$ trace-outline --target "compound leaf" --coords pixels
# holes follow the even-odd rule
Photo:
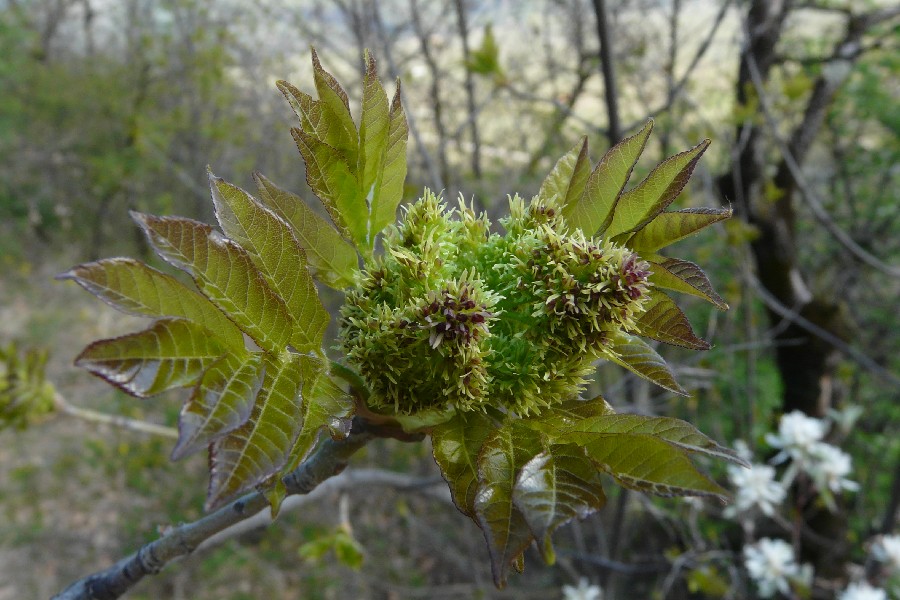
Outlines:
[[[359,134],[359,150],[357,172],[363,197],[370,199],[370,205],[374,205],[378,191],[375,186],[383,167],[385,150],[388,142],[390,124],[389,105],[387,96],[378,78],[375,60],[367,51],[365,56],[366,70],[363,83],[363,92]]]
[[[651,265],[651,274],[648,280],[656,287],[689,294],[703,299],[711,303],[721,310],[728,310],[728,305],[715,291],[706,275],[700,267],[692,262],[659,256],[652,257],[644,256]]]
[[[458,412],[453,418],[433,427],[432,435],[433,456],[450,488],[452,499],[459,510],[474,520],[475,516],[475,498],[478,485],[478,454],[485,440],[494,427],[488,417],[476,412]]]
[[[669,206],[686,185],[702,154],[710,144],[710,140],[706,139],[695,147],[671,157],[661,163],[638,185],[621,196],[615,208],[612,221],[605,233],[608,239],[626,232],[639,230]]]
[[[195,322],[214,334],[224,343],[233,348],[244,349],[244,341],[240,329],[218,308],[205,297],[189,288],[173,277],[150,267],[136,260],[127,258],[112,258],[79,265],[58,276],[59,279],[70,279],[111,306],[123,312],[143,316],[184,318]]]
[[[582,518],[602,508],[606,499],[596,467],[585,455],[584,450],[576,445],[568,444],[553,446],[533,458],[524,465],[518,475],[513,492],[513,501],[522,514],[537,540],[544,559],[549,565],[555,561],[551,538],[555,530],[575,517]]]
[[[276,291],[285,305],[292,323],[291,343],[299,352],[307,352],[319,347],[329,320],[329,315],[320,301],[314,283],[306,268],[306,255],[286,223],[241,189],[215,177],[210,172],[210,184],[217,217],[224,232],[247,252],[272,289]]]
[[[352,239],[358,248],[366,248],[366,216],[368,212],[364,197],[360,194],[355,174],[348,163],[335,148],[297,128],[293,128],[291,131],[306,165],[306,175],[307,183],[326,208],[335,224],[344,236]]]
[[[185,319],[159,319],[147,330],[115,338],[96,341],[85,348],[76,359],[75,364],[106,380],[110,383],[137,397],[148,397],[173,388],[187,386],[196,382],[207,368],[225,354],[227,348],[205,328]]]
[[[320,372],[316,378],[304,381],[303,390],[304,401],[303,410],[303,425],[300,433],[292,448],[289,461],[283,471],[287,473],[295,469],[307,457],[314,446],[321,430],[325,428],[334,439],[342,439],[349,434],[351,422],[350,418],[354,412],[355,408],[352,398],[337,384],[325,370],[324,362],[315,367]],[[311,358],[314,362],[320,360]]]
[[[232,354],[225,356],[207,369],[182,408],[179,420],[179,438],[171,456],[173,461],[202,449],[212,442],[245,423],[249,417],[255,400],[261,387],[264,373],[263,362],[259,353],[251,353],[242,358]]]
[[[547,199],[556,197],[560,206],[566,207],[575,203],[581,198],[590,173],[590,162],[587,137],[583,136],[581,140],[559,160],[544,180],[538,193],[538,198]]]
[[[630,237],[626,245],[640,254],[654,252],[696,233],[706,227],[720,221],[731,217],[732,209],[716,208],[691,208],[682,210],[660,213]]]
[[[409,127],[401,101],[401,87],[398,79],[389,114],[388,140],[384,152],[382,167],[379,173],[371,206],[370,225],[370,235],[372,239],[388,225],[395,220],[397,208],[402,199],[407,170],[407,161],[406,152]]]
[[[644,341],[636,337],[620,331],[612,337],[608,349],[604,356],[613,362],[629,370],[637,375],[679,395],[689,395],[675,380],[674,375],[664,359]]]
[[[602,157],[589,177],[582,195],[567,203],[563,210],[563,215],[570,226],[579,228],[587,235],[603,235],[613,218],[622,190],[627,182],[636,163],[644,148],[654,123],[650,119],[638,133],[616,144]]]
[[[584,419],[562,438],[580,444],[593,439],[595,434],[617,434],[650,435],[663,440],[689,453],[696,453],[723,459],[742,465],[749,466],[735,451],[724,447],[699,431],[692,425],[680,419],[631,414],[608,414]]]
[[[317,376],[314,363],[302,355],[291,355],[279,357],[264,355],[265,371],[263,384],[256,398],[250,417],[244,424],[214,442],[210,451],[210,481],[207,499],[207,509],[212,509],[231,497],[266,480],[278,472],[286,463],[295,441],[301,430],[303,422],[301,387],[304,380]]]
[[[563,437],[584,448],[589,458],[600,468],[612,475],[623,487],[662,496],[713,496],[725,500],[727,492],[698,471],[684,452],[674,445],[654,435],[645,433],[604,433],[573,431]]]
[[[311,53],[314,72],[314,82],[319,98],[318,103],[324,112],[323,117],[336,125],[329,128],[329,136],[319,139],[325,144],[338,150],[347,163],[353,165],[357,163],[359,140],[356,127],[350,114],[348,97],[346,93],[334,77],[323,69],[314,48]]]
[[[615,412],[613,408],[599,395],[591,399],[586,400],[575,398],[554,406],[552,410],[543,411],[540,415],[523,418],[521,424],[547,435],[551,440],[574,427],[583,419]]]
[[[476,517],[485,537],[491,559],[494,583],[499,588],[505,586],[507,573],[510,565],[517,562],[534,538],[523,514],[513,502],[513,492],[519,469],[542,450],[539,433],[510,422],[493,431],[484,442],[478,457],[478,487],[474,502]]]
[[[696,350],[706,350],[710,348],[709,343],[699,338],[695,335],[685,314],[669,296],[659,290],[654,290],[645,306],[645,310],[636,321],[641,335],[655,340]]]
[[[315,271],[317,279],[333,288],[342,289],[352,285],[354,273],[357,269],[357,255],[353,246],[343,239],[338,232],[321,217],[308,207],[300,197],[280,188],[259,173],[255,173],[254,178],[257,182],[260,200],[271,210],[290,225],[298,242],[305,249],[310,265]]]
[[[292,335],[292,323],[286,306],[257,270],[248,254],[240,246],[224,237],[208,225],[187,219],[170,217],[158,217],[132,212],[133,217],[144,230],[151,244],[160,256],[172,265],[189,273],[194,279],[199,289],[264,350],[276,353],[283,351]]]

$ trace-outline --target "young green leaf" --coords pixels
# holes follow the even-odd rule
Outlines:
[[[301,387],[304,380],[316,377],[315,364],[303,355],[292,355],[279,358],[264,355],[265,367],[264,381],[249,418],[244,424],[213,443],[210,453],[210,480],[207,502],[207,510],[218,506],[229,498],[265,480],[279,471],[286,463],[294,443],[302,428],[303,422]]]
[[[587,400],[575,398],[554,406],[551,410],[542,411],[539,415],[521,419],[521,423],[530,428],[545,434],[552,439],[571,429],[584,419],[596,416],[614,413],[614,409],[599,395],[591,399]]]
[[[205,297],[192,290],[173,277],[156,270],[136,260],[127,258],[113,258],[79,265],[58,276],[59,279],[70,279],[105,302],[123,312],[142,316],[183,318],[193,321],[214,333],[222,342],[235,349],[244,349],[244,341],[240,329],[218,308]]]
[[[106,380],[110,383],[137,397],[148,397],[173,388],[188,386],[197,381],[206,369],[226,353],[226,347],[205,328],[185,319],[159,319],[147,330],[111,339],[97,341],[87,346],[76,359],[75,364]]]
[[[509,566],[520,558],[534,538],[523,514],[513,502],[513,492],[519,470],[542,450],[540,437],[538,433],[510,422],[493,431],[484,442],[478,457],[478,487],[474,501],[475,513],[486,540],[491,558],[493,580],[498,589],[504,587]]]
[[[172,265],[189,273],[194,279],[200,290],[262,348],[277,354],[285,349],[292,335],[292,323],[286,306],[256,269],[246,251],[205,224],[182,218],[164,218],[132,212],[133,217],[144,230],[151,244],[160,256]]]
[[[708,342],[699,338],[695,335],[687,318],[682,311],[669,296],[658,290],[654,290],[645,306],[645,312],[638,318],[636,322],[640,335],[666,343],[696,350],[707,350],[711,347]]]
[[[375,187],[384,166],[384,156],[389,136],[390,120],[388,98],[378,78],[375,60],[367,51],[365,56],[366,70],[363,83],[363,92],[359,134],[359,147],[357,173],[363,197],[369,200],[370,207],[373,204],[378,193]],[[370,238],[377,232],[371,231]]]
[[[616,144],[602,157],[589,177],[582,195],[578,198],[568,199],[563,209],[563,215],[570,226],[579,228],[587,235],[603,235],[613,218],[622,190],[626,184],[637,161],[643,151],[654,122],[650,120],[638,133]]]
[[[336,289],[343,289],[352,285],[358,262],[357,255],[353,246],[343,239],[338,232],[321,217],[308,207],[300,197],[282,189],[257,172],[254,176],[258,186],[259,198],[266,206],[290,225],[298,242],[305,249],[310,265],[315,271],[316,279]]]
[[[606,500],[597,469],[585,455],[583,450],[574,444],[552,446],[526,463],[519,473],[513,491],[513,501],[521,512],[538,542],[538,547],[548,565],[555,561],[551,537],[555,530],[575,517],[582,518],[602,508]]]
[[[591,171],[587,137],[583,136],[581,140],[568,152],[560,158],[554,167],[544,180],[538,193],[538,197],[545,200],[555,197],[560,205],[566,207],[573,205],[580,199]]]
[[[725,302],[714,290],[706,275],[699,266],[691,262],[662,256],[643,256],[649,263],[652,271],[649,280],[655,287],[688,294],[701,298],[711,303],[721,310],[727,310],[728,306]]]
[[[172,460],[176,460],[207,447],[212,442],[244,424],[248,419],[262,383],[264,371],[260,353],[250,353],[242,357],[232,354],[227,355],[208,368],[182,408],[179,420],[179,438],[171,456]]]
[[[593,439],[594,434],[646,434],[659,438],[689,453],[696,453],[723,459],[745,466],[750,465],[734,451],[724,447],[700,432],[692,425],[682,420],[666,417],[656,417],[632,414],[609,414],[583,419],[576,427],[561,439],[581,444]]]
[[[401,86],[398,78],[395,93],[392,101],[389,116],[388,140],[384,152],[383,162],[375,186],[375,193],[371,202],[370,235],[372,239],[388,225],[394,222],[398,205],[402,199],[407,170],[407,161],[406,152],[409,129],[407,119],[401,103]]]
[[[314,82],[319,98],[318,102],[323,111],[322,118],[337,124],[329,129],[330,137],[320,138],[321,142],[335,149],[340,153],[347,164],[356,165],[359,145],[359,140],[357,130],[350,113],[348,96],[334,77],[322,68],[316,52],[313,48],[311,52],[314,72]]]
[[[474,502],[478,484],[478,454],[485,440],[494,427],[488,417],[476,412],[458,412],[453,418],[434,427],[432,431],[433,456],[449,486],[454,503],[459,510],[474,520],[475,516]]]
[[[322,370],[314,380],[305,380],[303,387],[303,424],[302,429],[291,450],[290,457],[282,472],[289,472],[296,468],[308,455],[314,446],[321,430],[325,428],[334,439],[344,438],[350,431],[350,418],[355,410],[353,400],[331,377],[325,370],[324,364],[315,368]]]
[[[224,232],[248,253],[259,271],[285,304],[292,323],[291,343],[299,352],[307,352],[320,347],[329,319],[328,313],[320,302],[316,288],[306,268],[306,256],[287,224],[241,189],[215,177],[210,172],[210,184],[217,217]]]
[[[682,450],[657,436],[644,433],[603,433],[573,431],[563,437],[583,447],[591,460],[600,468],[612,475],[623,487],[662,496],[713,496],[725,500],[728,493],[697,470]]]
[[[622,195],[616,206],[612,221],[605,233],[606,238],[613,238],[623,233],[641,229],[670,205],[686,185],[695,167],[703,153],[711,142],[707,139],[691,149],[673,156],[660,163],[640,184]]]
[[[291,131],[300,152],[306,164],[306,177],[308,185],[325,206],[335,224],[344,236],[352,239],[358,248],[366,248],[367,218],[368,211],[364,197],[360,194],[356,177],[350,166],[335,148],[294,127]]]
[[[326,141],[331,140],[338,144],[342,143],[338,141],[345,135],[343,123],[330,117],[330,112],[311,96],[299,90],[287,82],[279,80],[276,85],[288,101],[300,121],[300,129],[316,139]]]
[[[660,213],[630,237],[625,245],[641,254],[654,252],[696,233],[706,227],[720,221],[731,217],[732,209],[716,208],[690,208],[677,211]]]
[[[611,361],[652,382],[676,394],[687,396],[687,392],[675,381],[674,375],[664,359],[644,341],[634,336],[620,332],[611,337],[609,350],[604,356]]]

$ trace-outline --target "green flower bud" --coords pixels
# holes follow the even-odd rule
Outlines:
[[[482,409],[488,405],[522,414],[535,413],[578,394],[596,358],[601,357],[613,331],[634,331],[648,295],[648,264],[627,248],[586,237],[578,229],[570,235],[556,200],[534,200],[527,205],[517,196],[510,198],[510,216],[502,221],[506,234],[489,234],[490,222],[461,201],[458,210],[450,210],[427,189],[423,198],[408,209],[402,223],[391,229],[384,241],[385,253],[364,276],[358,289],[350,293],[342,315],[341,343],[350,361],[371,386],[373,407],[408,414],[427,408],[452,406],[460,410]]]

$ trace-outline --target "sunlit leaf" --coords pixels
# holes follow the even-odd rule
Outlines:
[[[205,327],[218,338],[231,347],[240,349],[244,348],[243,336],[237,326],[218,308],[205,297],[192,290],[173,277],[156,270],[136,260],[127,258],[113,258],[79,265],[57,277],[61,279],[71,279],[87,290],[115,308],[124,312],[141,316],[185,318]]]
[[[355,165],[357,161],[357,156],[359,141],[356,127],[350,113],[348,96],[336,79],[322,67],[315,50],[311,50],[315,85],[319,99],[319,104],[326,113],[322,117],[332,121],[337,124],[330,133],[329,137],[320,138],[322,143],[338,150],[347,164]]]
[[[524,516],[537,541],[545,562],[552,563],[554,559],[551,537],[555,530],[575,517],[582,518],[603,507],[606,499],[596,467],[586,456],[580,447],[568,444],[551,446],[549,450],[537,455],[523,466],[516,481],[513,494],[514,503]]]
[[[308,185],[324,204],[336,226],[347,237],[351,238],[360,249],[366,247],[367,221],[366,217],[368,212],[364,197],[360,194],[356,177],[350,166],[334,148],[294,127],[291,131],[306,165],[306,177]]]
[[[484,442],[493,427],[491,421],[485,416],[476,412],[459,412],[451,419],[435,426],[432,431],[433,456],[450,488],[452,498],[458,509],[475,520],[474,502],[477,489],[478,467],[477,468],[478,454]]]
[[[691,262],[672,258],[643,256],[650,264],[652,273],[648,280],[656,287],[688,294],[701,298],[711,303],[721,310],[727,310],[728,306],[724,301],[715,291],[706,275],[699,266]]]
[[[711,140],[707,139],[691,149],[673,156],[660,163],[643,181],[634,188],[622,194],[616,206],[612,221],[605,233],[608,239],[626,232],[639,230],[663,211],[675,199],[685,186],[702,154],[710,144]]]
[[[660,213],[630,237],[626,245],[630,248],[642,254],[656,251],[694,234],[706,227],[722,220],[729,218],[732,214],[732,209],[716,208],[691,208],[677,211]]]
[[[608,353],[604,354],[605,357],[641,377],[677,394],[686,396],[687,392],[675,381],[674,375],[664,359],[644,341],[634,336],[620,332],[612,337]]]
[[[407,170],[407,159],[406,152],[409,129],[407,119],[401,103],[401,86],[398,78],[395,93],[392,101],[389,116],[388,140],[384,152],[383,166],[378,176],[375,188],[376,192],[372,200],[370,222],[371,237],[373,238],[387,226],[395,221],[397,208],[402,199]]]
[[[350,432],[351,418],[355,408],[352,398],[324,371],[324,363],[317,363],[316,369],[320,372],[315,378],[304,381],[303,390],[304,401],[303,412],[303,427],[291,450],[290,458],[283,472],[289,472],[296,468],[307,457],[314,446],[321,430],[326,429],[333,439],[342,439]],[[320,359],[309,359],[316,362]]]
[[[210,184],[217,217],[224,232],[248,253],[259,271],[285,304],[292,323],[291,343],[299,352],[306,352],[320,347],[329,316],[319,299],[317,291],[306,267],[306,256],[286,222],[264,207],[244,191],[210,174]]]
[[[652,119],[636,134],[616,144],[602,157],[589,177],[582,195],[569,201],[563,209],[563,215],[570,226],[579,228],[587,235],[603,235],[613,218],[622,191],[629,178],[634,167],[643,150],[653,125]]]
[[[151,244],[164,260],[192,275],[200,290],[262,348],[270,352],[281,352],[286,346],[292,334],[292,324],[286,306],[257,270],[246,252],[233,242],[225,238],[208,225],[184,218],[158,217],[132,212],[133,217],[144,230]]]
[[[288,461],[290,452],[302,428],[303,422],[301,387],[305,379],[317,376],[314,364],[301,354],[282,358],[264,356],[265,372],[263,384],[254,404],[250,417],[244,424],[213,443],[210,453],[210,481],[207,499],[207,509],[214,508],[231,497],[262,482],[280,470]]]
[[[522,513],[513,502],[513,491],[518,473],[524,464],[542,451],[539,433],[512,423],[508,423],[494,431],[486,438],[478,457],[478,489],[474,500],[475,514],[485,536],[491,558],[493,579],[496,586],[502,588],[505,584],[509,566],[520,557],[534,538]]]
[[[697,337],[694,333],[687,318],[682,311],[669,296],[658,290],[654,290],[645,307],[645,311],[636,321],[641,335],[655,340],[696,350],[706,350],[710,348],[709,343]]]
[[[587,137],[585,135],[576,145],[559,160],[543,182],[538,193],[538,198],[547,199],[555,197],[561,206],[567,207],[576,203],[581,197],[591,171]]]
[[[616,479],[623,487],[662,496],[713,496],[725,500],[728,492],[699,472],[682,450],[655,435],[642,433],[637,434],[627,433],[605,434],[575,431],[563,436],[584,448],[589,458]]]
[[[750,466],[734,451],[724,447],[702,433],[692,425],[682,420],[668,417],[656,417],[632,414],[607,414],[584,419],[561,438],[566,440],[581,444],[593,439],[596,434],[645,434],[659,438],[689,453],[696,453],[723,459],[739,464]]]
[[[287,82],[279,80],[276,85],[283,94],[300,120],[300,128],[309,135],[323,141],[330,140],[338,144],[345,136],[344,123],[332,118],[329,110],[311,96],[299,90]],[[344,158],[349,161],[349,156]]]
[[[151,396],[173,388],[187,386],[196,382],[207,368],[225,354],[227,348],[204,327],[183,319],[159,319],[147,330],[111,339],[97,341],[85,348],[75,361],[76,365],[85,369],[129,393],[139,397]]]
[[[305,249],[310,265],[314,270],[318,280],[336,289],[342,289],[352,285],[353,275],[357,268],[358,261],[356,251],[330,224],[308,207],[301,198],[278,187],[259,173],[255,173],[254,177],[258,185],[260,199],[266,206],[290,225],[298,242]]]
[[[357,171],[359,182],[363,197],[368,199],[369,205],[373,206],[380,191],[375,186],[383,171],[385,150],[388,143],[390,120],[388,98],[378,78],[375,60],[367,51],[365,56],[366,70],[363,83],[363,94],[359,133],[359,149]],[[369,245],[377,231],[370,231],[368,237]]]
[[[179,420],[179,439],[172,453],[172,459],[176,460],[202,449],[215,440],[245,423],[249,417],[263,380],[263,364],[259,353],[250,353],[243,358],[233,355],[229,355],[214,363],[203,375],[187,402],[183,405]]]

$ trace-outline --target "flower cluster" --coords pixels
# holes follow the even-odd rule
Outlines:
[[[569,232],[555,200],[534,200],[528,205],[517,196],[510,199],[510,216],[500,221],[506,234],[490,233],[490,222],[460,201],[459,209],[449,210],[438,197],[426,190],[425,196],[409,208],[403,220],[386,234],[383,253],[364,273],[358,287],[349,293],[342,313],[341,342],[348,359],[366,379],[372,391],[371,406],[406,414],[429,408],[483,409],[488,403],[526,415],[576,395],[596,358],[605,354],[612,333],[620,331],[638,332],[637,323],[649,295],[649,265],[628,248],[586,237],[578,229]]]
[[[757,586],[760,598],[771,598],[778,592],[787,595],[794,586],[809,587],[812,582],[812,566],[807,564],[801,565],[797,562],[792,546],[781,539],[762,538],[756,543],[744,547],[744,563],[748,573]]]
[[[776,472],[772,466],[761,464],[753,464],[749,469],[739,466],[728,466],[728,479],[736,490],[734,501],[726,510],[726,516],[742,515],[751,510],[757,509],[767,516],[773,516],[776,507],[785,499],[786,490],[775,478]]]
[[[865,582],[857,582],[849,585],[839,596],[839,600],[888,600],[887,593],[882,589],[873,587]]]

